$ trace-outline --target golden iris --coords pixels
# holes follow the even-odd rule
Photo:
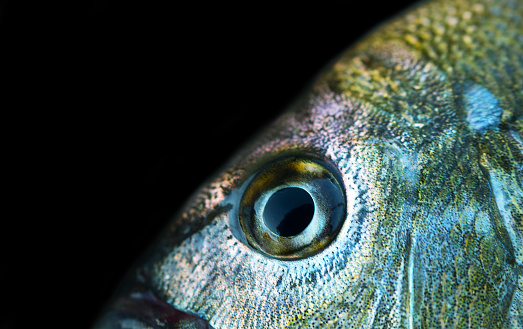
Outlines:
[[[276,258],[289,259],[303,258],[317,253],[324,249],[336,236],[342,225],[346,210],[344,189],[341,183],[341,176],[335,167],[326,161],[310,157],[302,157],[292,156],[270,162],[258,171],[248,185],[244,192],[240,202],[239,221],[249,245],[262,253]]]

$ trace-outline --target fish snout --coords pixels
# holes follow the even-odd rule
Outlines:
[[[100,320],[95,324],[94,329],[128,329],[154,329],[159,328],[164,329],[168,328],[193,329],[205,329],[212,328],[207,321],[196,315],[181,311],[175,308],[159,297],[144,283],[139,279],[134,282],[127,282],[120,293],[106,307]]]

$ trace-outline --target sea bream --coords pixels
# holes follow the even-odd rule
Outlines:
[[[201,188],[166,228],[146,258],[135,267],[98,322],[97,328],[523,328],[523,0],[437,0],[421,4],[374,31],[339,57],[317,79],[305,95],[231,159],[228,165]]]

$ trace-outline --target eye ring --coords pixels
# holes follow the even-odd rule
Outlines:
[[[325,161],[310,157],[299,157],[293,156],[280,159],[267,164],[256,173],[245,190],[240,202],[239,221],[248,243],[252,247],[265,255],[281,259],[298,259],[313,255],[324,249],[336,236],[342,225],[346,210],[344,189],[341,183],[341,176],[334,166]],[[278,229],[278,224],[284,228]],[[282,210],[284,214],[277,214]]]

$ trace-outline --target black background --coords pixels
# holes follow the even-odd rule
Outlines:
[[[0,273],[2,299],[8,302],[0,314],[0,328],[30,328],[45,326],[71,328],[88,328],[99,310],[127,269],[189,195],[222,165],[241,144],[285,108],[335,56],[382,21],[404,9],[413,1],[330,1],[299,3],[250,2],[236,5],[198,2],[177,5],[169,1],[126,1],[96,0],[88,10],[84,33],[74,36],[78,48],[61,68],[73,71],[63,83],[70,94],[63,113],[41,117],[47,128],[40,128],[34,136],[34,155],[25,157],[23,170],[37,171],[38,180],[25,182],[24,191],[31,190],[28,198],[37,198],[38,202],[24,202],[19,213],[30,214],[19,219],[14,229],[3,230],[2,237],[16,237],[2,244],[2,262]],[[2,10],[2,37],[9,37],[21,25],[9,5]],[[26,197],[25,192],[16,192],[15,196]]]

